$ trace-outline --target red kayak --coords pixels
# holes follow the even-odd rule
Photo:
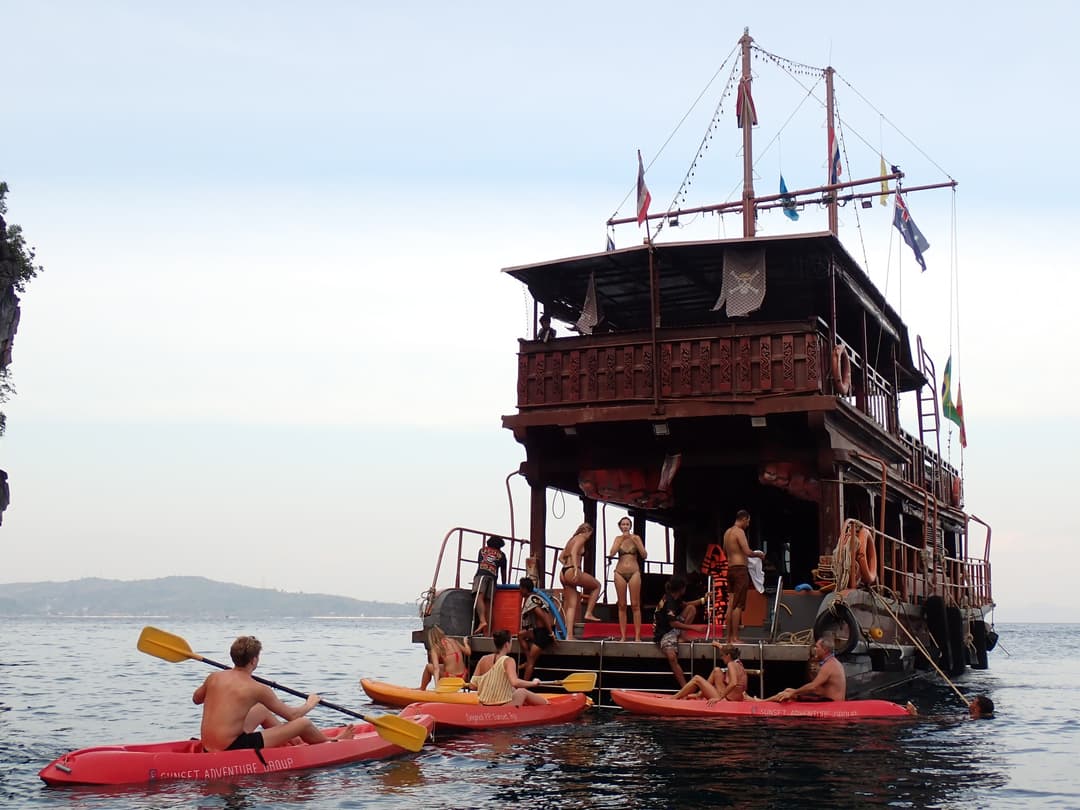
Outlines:
[[[405,749],[382,738],[370,723],[355,723],[356,735],[351,739],[311,745],[301,744],[261,749],[263,763],[253,749],[206,753],[197,739],[151,744],[101,746],[70,752],[47,765],[38,774],[49,785],[95,784],[104,785],[153,782],[170,779],[207,781],[267,773],[335,766],[362,760],[381,759],[406,753]],[[434,724],[433,717],[415,714],[410,718],[430,731]],[[332,736],[338,729],[326,729]]]
[[[578,717],[592,702],[584,693],[547,696],[550,702],[545,705],[529,705],[518,707],[508,704],[494,706],[436,703],[415,703],[405,708],[399,716],[415,719],[420,716],[429,715],[434,717],[437,725],[461,729],[477,730],[520,726],[550,724],[569,721]]]
[[[709,705],[705,699],[695,698],[675,700],[672,695],[643,691],[613,689],[610,694],[615,703],[632,713],[646,715],[676,717],[721,717],[725,716],[790,717],[830,719],[851,719],[897,717],[910,717],[909,712],[902,706],[885,700],[866,700],[814,702],[787,701],[782,703],[756,700],[722,701]]]

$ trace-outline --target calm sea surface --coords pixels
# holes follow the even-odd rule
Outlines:
[[[36,771],[64,752],[97,744],[163,741],[198,735],[200,712],[189,697],[212,667],[193,661],[171,664],[135,650],[144,619],[0,620],[0,807],[39,808],[197,808],[506,807],[785,807],[1080,807],[1080,625],[997,625],[1002,639],[987,672],[971,673],[959,682],[964,693],[987,692],[999,707],[996,720],[967,721],[957,695],[936,678],[889,696],[913,700],[931,720],[850,724],[806,721],[662,721],[596,709],[573,725],[441,736],[418,754],[331,770],[200,784],[181,782],[121,788],[49,788],[39,781]],[[424,656],[408,639],[418,620],[384,619],[278,621],[255,626],[156,619],[150,623],[184,637],[198,653],[227,663],[227,647],[238,633],[254,633],[265,643],[260,675],[298,689],[318,691],[329,700],[364,712],[371,708],[357,683],[361,675],[403,684],[417,683]],[[339,725],[341,714],[320,708],[311,716],[322,725]]]

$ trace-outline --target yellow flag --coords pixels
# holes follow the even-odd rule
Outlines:
[[[889,189],[887,180],[883,179],[881,181],[881,195],[879,198],[879,203],[882,207],[887,205]],[[887,167],[883,155],[880,155],[880,175],[884,178],[887,173]]]

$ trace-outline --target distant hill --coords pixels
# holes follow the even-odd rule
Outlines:
[[[0,584],[0,616],[161,616],[191,618],[235,617],[240,618],[264,618],[330,616],[416,616],[417,608],[414,604],[367,601],[325,594],[292,593],[219,582],[201,577],[176,577],[130,581],[87,578],[65,582],[51,582]]]

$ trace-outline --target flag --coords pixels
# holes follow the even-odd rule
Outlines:
[[[744,123],[748,120],[753,127],[758,124],[755,107],[751,94],[749,78],[740,79],[737,92],[736,113],[737,127],[744,128]]]
[[[651,195],[645,183],[643,165],[640,150],[638,150],[639,171],[637,182],[637,222],[639,226],[646,220],[648,213],[648,209],[651,202]]]
[[[958,397],[954,406],[951,394],[951,354],[944,369],[941,394],[942,398],[942,408],[943,416],[958,425],[960,429],[960,438],[961,446],[967,448],[966,433],[963,416],[962,394],[958,384]]]
[[[960,441],[962,448],[966,448],[967,444],[966,428],[964,419],[962,397],[962,387],[958,382],[958,394],[956,402],[956,412],[959,418],[960,424]]]
[[[605,251],[608,252],[613,251],[616,249],[612,234],[609,232],[606,238],[606,242]]]
[[[575,325],[579,333],[587,335],[592,334],[593,328],[599,323],[601,316],[596,293],[595,274],[591,272],[585,299],[580,316]]]
[[[780,178],[779,194],[780,192],[783,212],[790,220],[795,221],[799,220],[799,215],[796,209],[796,203],[794,197],[788,194],[788,190],[782,174],[781,173]]]
[[[881,183],[881,194],[879,198],[879,204],[883,206],[887,205],[888,196],[889,192],[888,181],[882,178]],[[884,178],[887,174],[887,165],[882,154],[880,157],[880,175]]]
[[[828,146],[830,159],[829,174],[829,184],[831,185],[839,183],[842,171],[840,151],[834,127],[830,124],[828,131]]]
[[[894,226],[900,231],[906,244],[913,250],[916,260],[925,272],[926,264],[922,254],[931,246],[919,230],[910,215],[908,208],[899,191],[897,189],[894,216]]]

